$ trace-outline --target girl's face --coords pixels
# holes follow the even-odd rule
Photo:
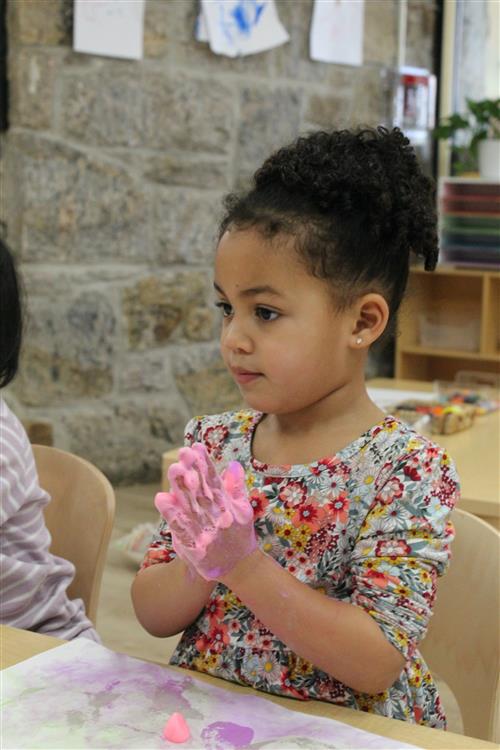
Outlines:
[[[225,363],[239,387],[244,399],[250,407],[268,414],[290,414],[318,404],[350,380],[354,363],[352,343],[353,314],[348,311],[335,312],[331,289],[325,281],[313,277],[300,261],[289,239],[281,237],[273,241],[266,240],[256,229],[227,231],[220,240],[216,256],[214,284],[222,314],[221,351]]]

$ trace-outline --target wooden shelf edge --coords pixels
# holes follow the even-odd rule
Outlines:
[[[479,352],[474,352],[458,350],[430,348],[414,345],[400,345],[397,350],[401,354],[414,354],[422,356],[441,357],[455,359],[467,359],[491,362],[500,362],[500,353],[495,353],[487,354]]]
[[[467,268],[463,266],[459,266],[452,264],[443,264],[436,267],[434,271],[427,271],[421,266],[411,266],[409,273],[425,275],[430,278],[434,275],[466,276],[477,278],[491,277],[494,281],[500,279],[500,270],[497,270],[493,267],[489,268],[481,267],[475,267]]]

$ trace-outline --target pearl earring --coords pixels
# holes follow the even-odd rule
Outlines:
[[[359,336],[356,340],[356,344],[360,345],[362,342],[362,338],[360,337]]]

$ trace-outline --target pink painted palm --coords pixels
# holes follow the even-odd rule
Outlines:
[[[206,580],[216,580],[231,571],[238,562],[256,549],[257,545],[253,522],[253,510],[246,492],[243,467],[237,462],[231,462],[222,474],[218,475],[204,445],[195,442],[191,448],[182,448],[179,453],[179,461],[171,466],[168,473],[171,492],[156,494],[155,505],[169,525],[172,535],[173,546],[179,557],[189,564]]]

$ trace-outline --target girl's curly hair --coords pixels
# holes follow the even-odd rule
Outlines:
[[[421,170],[409,141],[398,128],[377,127],[328,132],[320,131],[301,138],[271,155],[255,173],[251,189],[243,195],[229,194],[224,201],[226,212],[220,224],[219,237],[229,228],[258,228],[265,237],[272,239],[283,233],[295,237],[295,246],[311,273],[332,283],[338,306],[342,308],[367,291],[378,291],[386,297],[392,317],[396,313],[406,288],[411,251],[424,259],[425,270],[434,270],[438,256],[437,223],[435,204],[435,185]]]

